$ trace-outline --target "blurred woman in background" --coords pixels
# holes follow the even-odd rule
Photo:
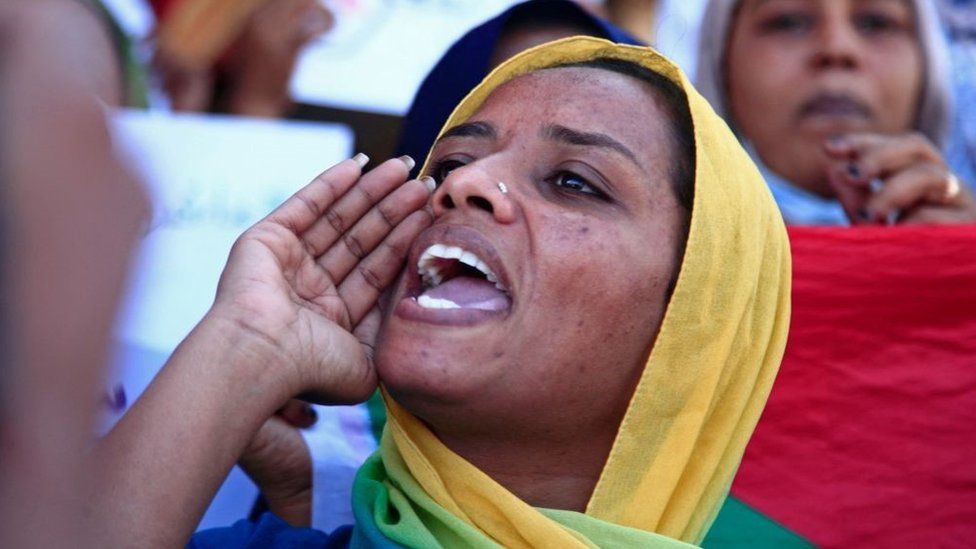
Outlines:
[[[764,174],[788,224],[966,223],[976,221],[976,203],[964,179],[952,171],[939,147],[943,144],[951,118],[951,103],[944,43],[932,4],[924,0],[711,0],[703,24],[697,83],[704,94],[732,127],[764,168]]]

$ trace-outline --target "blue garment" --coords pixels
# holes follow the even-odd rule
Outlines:
[[[976,0],[941,0],[938,4],[946,30],[952,66],[953,91],[955,98],[955,111],[952,123],[952,128],[946,148],[946,160],[951,170],[972,188],[976,188]]]
[[[280,548],[339,549],[403,549],[401,545],[391,541],[380,532],[372,521],[366,521],[356,526],[348,525],[338,528],[329,534],[310,528],[304,528],[292,526],[273,514],[269,512],[261,515],[257,521],[242,520],[229,527],[206,530],[195,534],[187,545],[187,549],[257,549]]]
[[[494,49],[507,24],[527,20],[544,22],[549,20],[570,21],[582,27],[591,29],[594,36],[625,44],[642,45],[639,41],[612,24],[590,14],[573,2],[566,0],[531,0],[514,6],[494,18],[470,31],[452,45],[423,81],[406,116],[396,156],[407,154],[418,161],[426,158],[440,130],[455,107],[487,74]]]
[[[335,549],[350,547],[353,526],[344,526],[337,529],[331,534],[308,528],[300,528],[291,526],[281,519],[270,513],[264,513],[256,522],[242,520],[229,527],[206,530],[195,534],[187,545],[187,549],[204,549],[245,548],[262,549],[270,547],[281,548],[299,547],[308,548]]]
[[[817,195],[790,183],[770,170],[763,162],[752,145],[747,142],[743,142],[743,146],[749,154],[759,170],[780,210],[786,224],[791,225],[849,225],[850,223],[839,201]]]
[[[789,225],[850,225],[849,219],[838,200],[822,197],[793,185],[775,174],[760,164],[756,160],[761,172],[785,221]]]

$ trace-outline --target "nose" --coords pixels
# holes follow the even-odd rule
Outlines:
[[[856,30],[848,20],[835,15],[827,18],[821,26],[817,35],[817,42],[812,59],[812,64],[815,69],[832,69],[853,70],[859,68],[861,64],[861,44]]]
[[[497,222],[507,224],[513,222],[516,218],[515,192],[512,185],[492,176],[487,169],[474,163],[452,170],[435,192],[432,201],[434,216],[438,217],[455,210],[491,216]]]

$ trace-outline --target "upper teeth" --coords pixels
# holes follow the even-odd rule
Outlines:
[[[418,272],[427,286],[437,286],[444,280],[436,260],[441,259],[455,259],[479,271],[500,290],[508,291],[499,281],[497,277],[484,261],[475,254],[459,247],[440,244],[434,244],[427,248],[421,255],[418,261]]]

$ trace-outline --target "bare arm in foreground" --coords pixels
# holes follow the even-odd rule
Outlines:
[[[218,487],[256,432],[289,398],[301,394],[323,403],[350,403],[365,400],[377,386],[371,351],[381,317],[376,305],[380,293],[396,279],[410,243],[431,221],[423,209],[430,192],[422,181],[406,181],[410,165],[397,158],[386,162],[364,175],[355,159],[333,166],[238,239],[232,250],[211,309],[176,351],[142,397],[95,450],[100,472],[91,508],[103,545],[176,546],[186,543]]]
[[[0,1],[0,281],[0,498],[0,547],[91,547],[89,521],[81,509],[91,476],[83,456],[90,444],[111,330],[128,263],[147,213],[147,200],[139,185],[114,156],[101,104],[117,102],[120,85],[111,42],[93,13],[76,1],[44,0]]]

